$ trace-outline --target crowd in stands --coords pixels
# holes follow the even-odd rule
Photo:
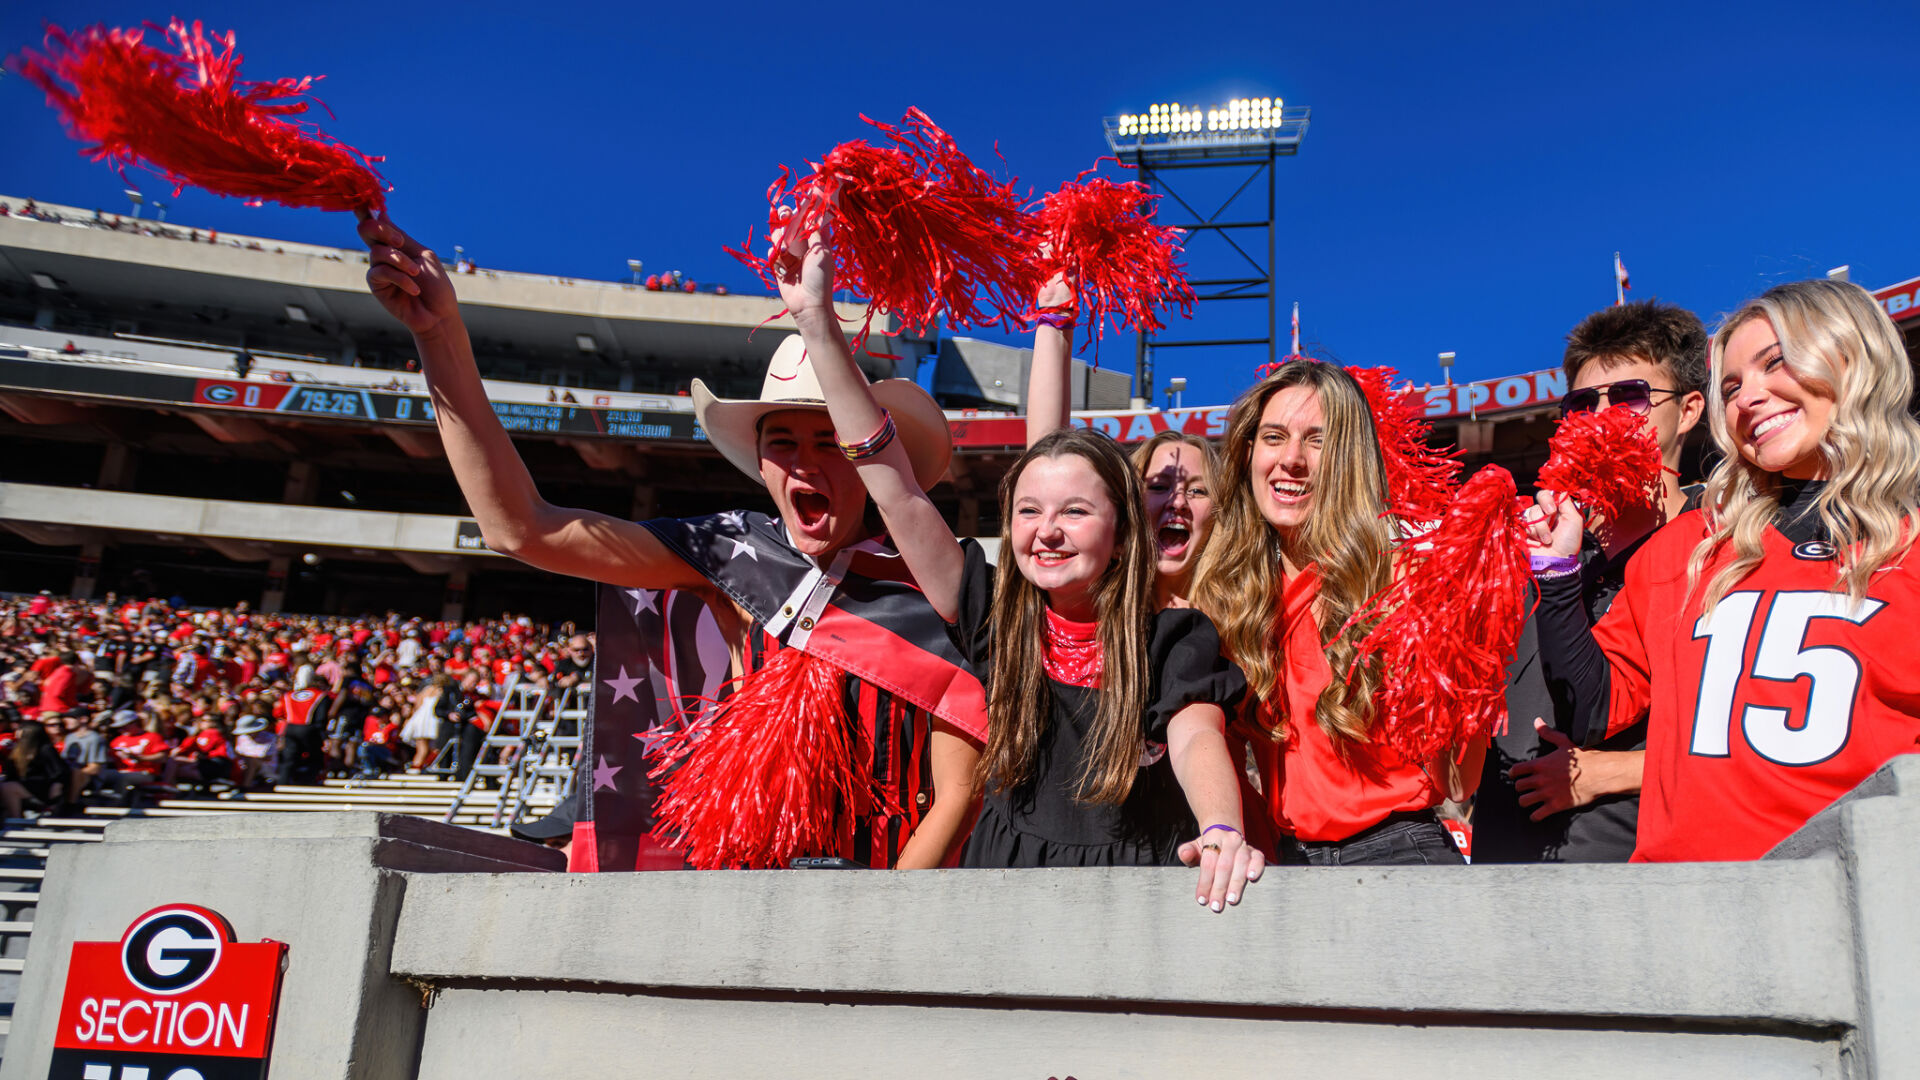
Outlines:
[[[228,609],[194,609],[155,599],[70,600],[43,595],[0,601],[0,802],[9,818],[100,802],[127,805],[178,794],[245,793],[283,783],[316,784],[329,775],[372,779],[397,771],[431,769],[463,779],[475,763],[507,682],[514,675],[558,689],[577,685],[591,672],[593,641],[567,624],[552,630],[523,616],[455,623],[387,616],[352,618],[255,613],[244,603]]]
[[[27,199],[17,209],[0,200],[0,217],[15,217],[51,223],[82,226],[197,243],[221,244],[245,250],[265,251],[270,249],[257,240],[249,238],[228,238],[223,241],[217,230],[168,228],[162,221],[125,217],[95,209],[90,216],[66,216],[37,205],[33,199]],[[344,261],[341,254],[315,251],[311,253],[332,261]],[[285,254],[285,247],[275,246],[271,250],[278,254]]]

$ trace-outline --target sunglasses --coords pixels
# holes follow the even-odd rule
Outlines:
[[[1604,399],[1610,407],[1623,407],[1637,414],[1645,415],[1653,407],[1655,394],[1676,395],[1682,391],[1653,387],[1645,380],[1633,379],[1572,391],[1564,395],[1559,403],[1563,417],[1577,413],[1595,411]]]

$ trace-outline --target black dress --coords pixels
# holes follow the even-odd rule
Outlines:
[[[1033,777],[1013,790],[988,790],[979,819],[963,851],[962,866],[974,868],[1178,865],[1177,846],[1195,835],[1198,827],[1175,777],[1166,746],[1168,721],[1184,707],[1197,702],[1218,704],[1230,713],[1246,691],[1245,679],[1239,669],[1221,656],[1217,633],[1208,617],[1192,609],[1168,609],[1155,615],[1149,639],[1149,706],[1141,719],[1142,755],[1138,776],[1128,799],[1120,806],[1081,803],[1073,796],[1081,773],[1085,737],[1098,712],[1099,691],[1050,680],[1051,710],[1041,737]],[[990,677],[992,572],[978,547],[970,545],[961,590],[959,617],[950,632],[985,683]]]

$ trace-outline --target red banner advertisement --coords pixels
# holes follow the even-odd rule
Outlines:
[[[74,942],[49,1077],[71,1080],[255,1080],[265,1075],[287,945],[277,942],[240,943],[224,917],[198,906],[174,904],[155,908],[136,919],[119,942]]]
[[[1894,322],[1898,323],[1920,315],[1920,276],[1875,291],[1873,295],[1876,302]]]

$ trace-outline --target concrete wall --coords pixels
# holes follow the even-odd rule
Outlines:
[[[596,875],[515,873],[523,847],[485,837],[486,850],[432,826],[354,815],[341,828],[279,838],[221,836],[218,819],[114,826],[105,845],[55,857],[2,1080],[45,1074],[51,1007],[71,940],[117,938],[132,915],[164,900],[199,902],[229,915],[243,939],[296,934],[272,1076],[457,1076],[639,1074],[684,1076],[1161,1077],[1207,1072],[1357,1078],[1418,1076],[1906,1077],[1920,1075],[1920,933],[1911,898],[1920,894],[1920,756],[1896,761],[1762,862],[1735,864],[1274,870],[1223,916],[1194,905],[1187,871],[1122,870],[751,873]]]

